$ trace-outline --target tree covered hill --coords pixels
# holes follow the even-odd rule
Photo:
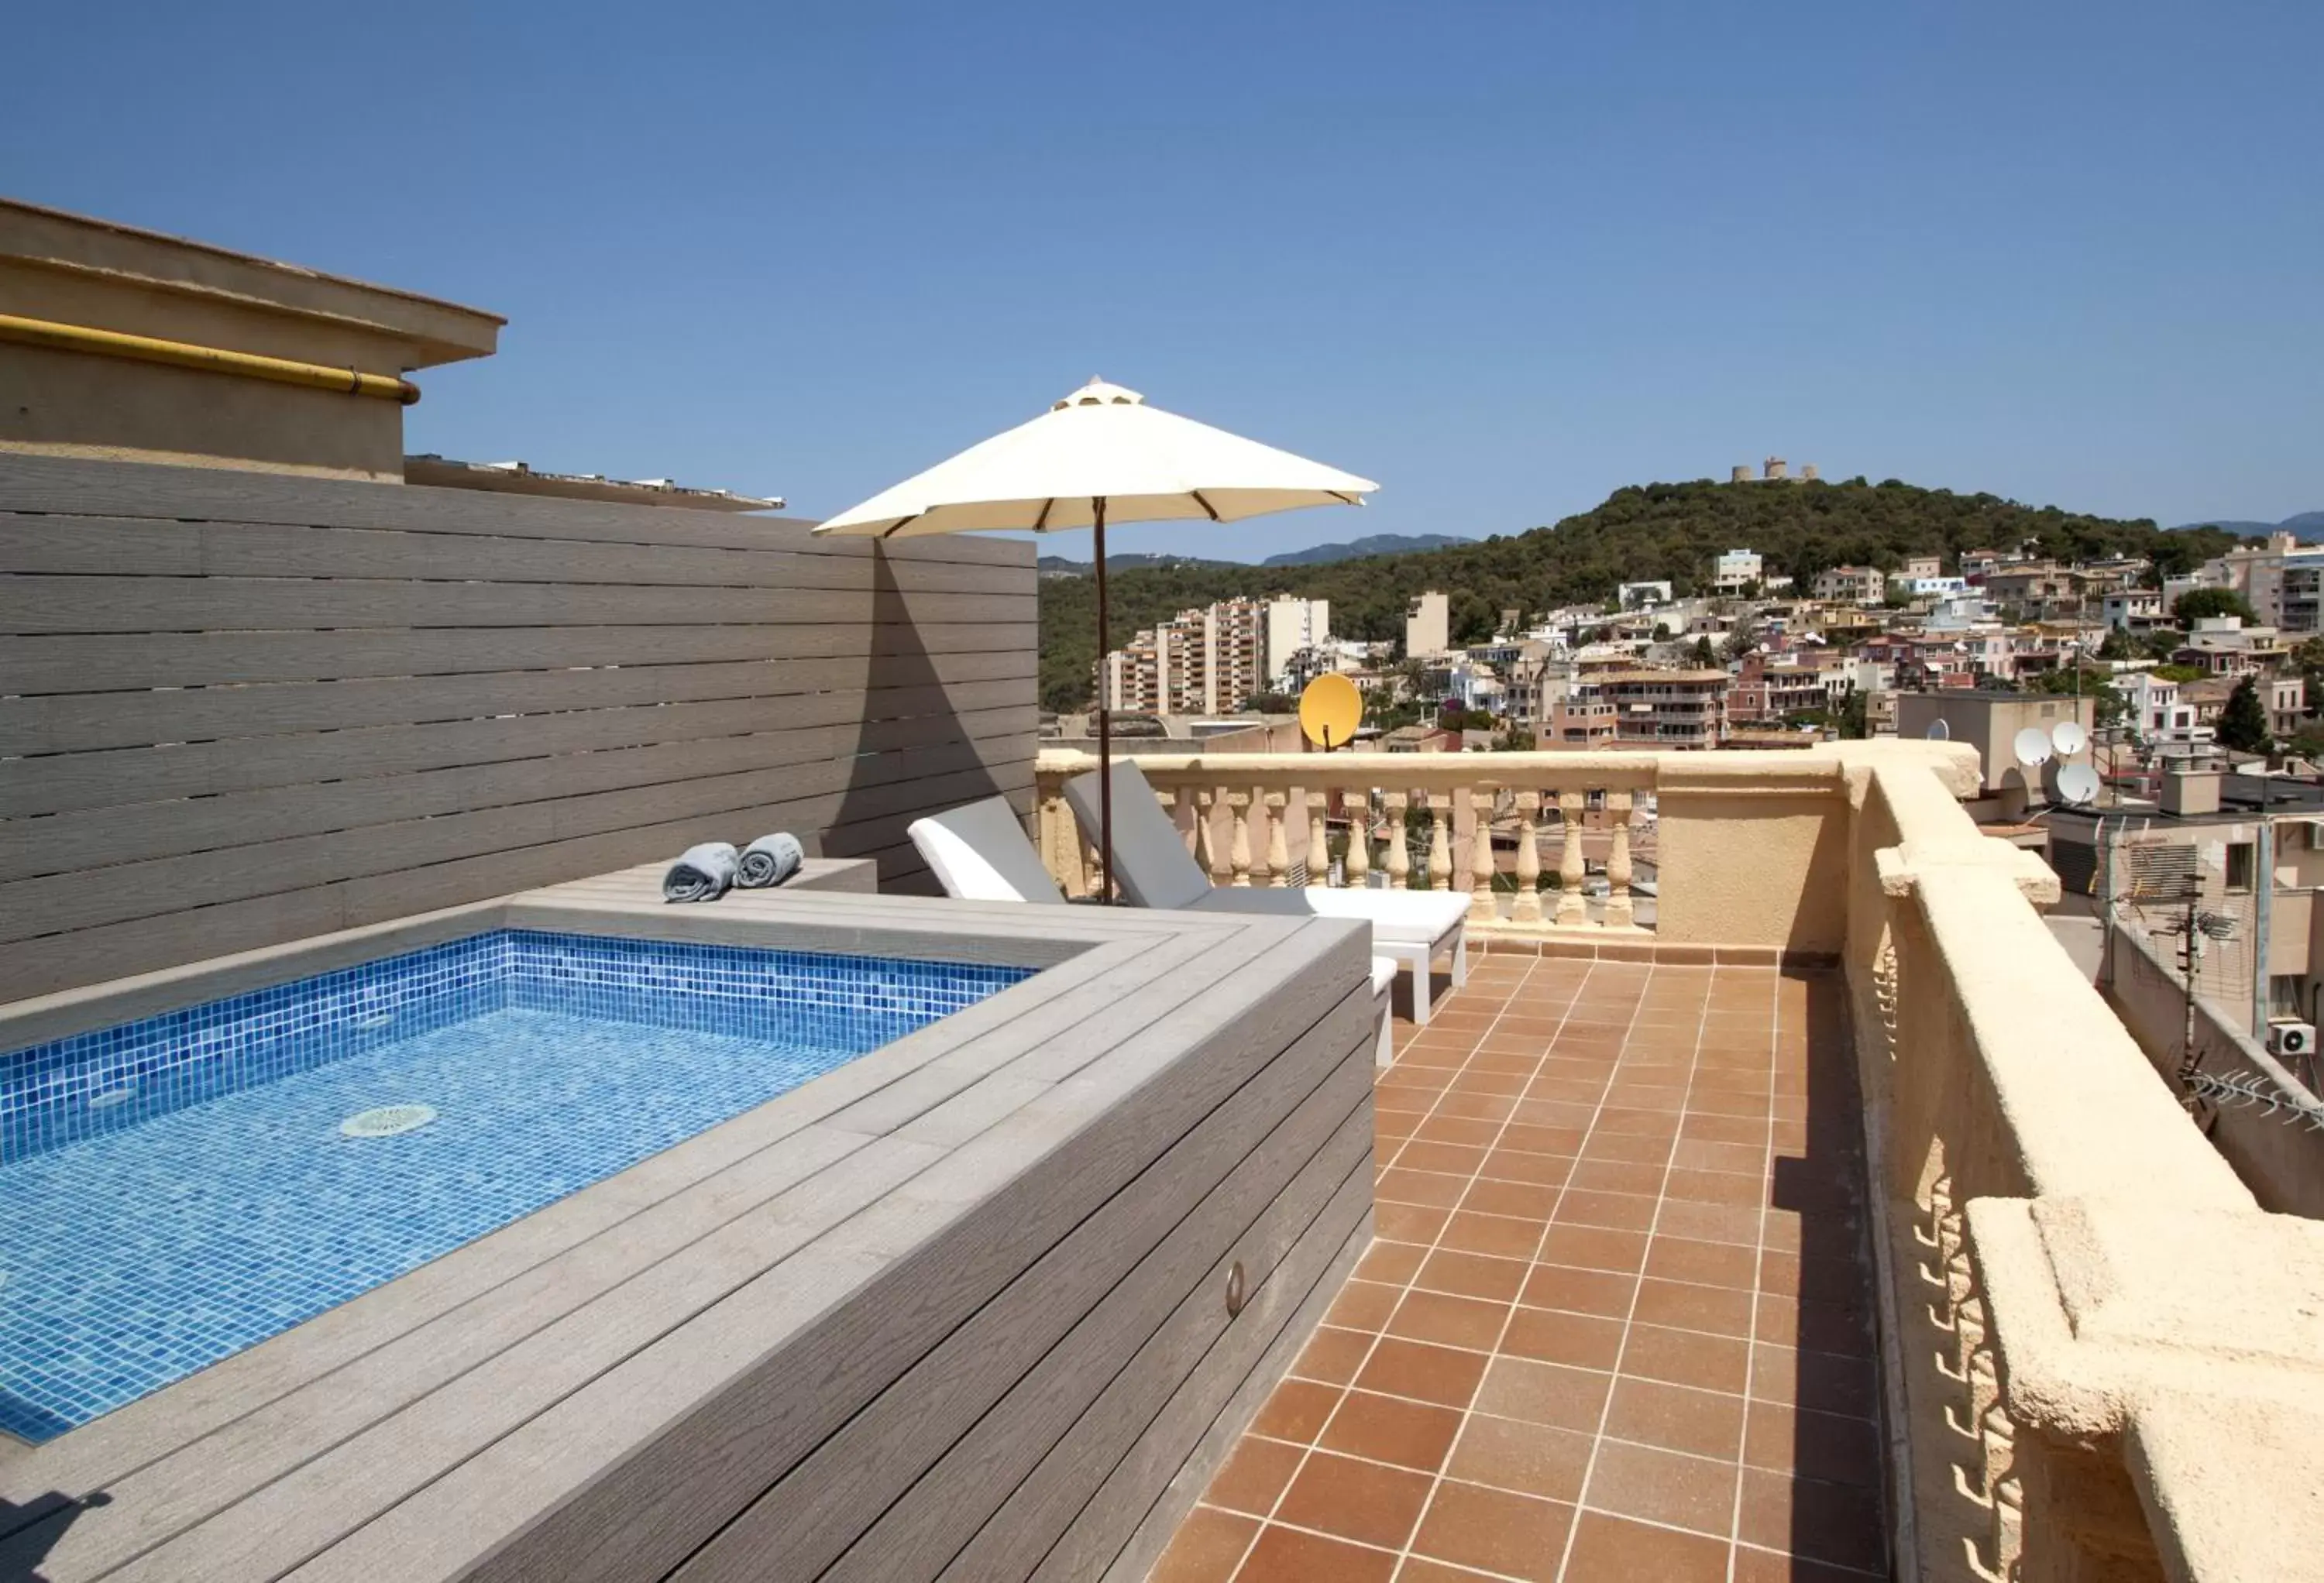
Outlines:
[[[1115,643],[1183,610],[1239,596],[1287,594],[1330,599],[1335,635],[1374,640],[1399,636],[1408,599],[1432,587],[1451,594],[1452,631],[1456,643],[1489,638],[1504,608],[1535,612],[1570,603],[1609,600],[1620,581],[1669,580],[1681,595],[1708,588],[1715,557],[1731,548],[1758,550],[1772,575],[1787,573],[1803,584],[1830,566],[1864,563],[1894,569],[1909,555],[1940,553],[1950,571],[1962,551],[2033,545],[2038,553],[2068,559],[2128,554],[2150,556],[2166,571],[2182,570],[2233,545],[2235,536],[2214,529],[2165,531],[2150,520],[2119,520],[2024,505],[1997,497],[1857,479],[1842,482],[1679,483],[1624,487],[1591,511],[1529,531],[1416,553],[1302,566],[1181,566],[1120,572],[1109,577],[1111,628]],[[1095,653],[1094,585],[1087,577],[1050,576],[1041,579],[1041,698],[1047,708],[1075,708],[1088,702]]]

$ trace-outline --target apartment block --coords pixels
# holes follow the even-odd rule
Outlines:
[[[1722,669],[1601,668],[1577,673],[1567,694],[1551,711],[1551,732],[1559,748],[1610,746],[1716,749],[1726,737],[1728,673]]]
[[[1409,603],[1406,626],[1405,651],[1407,657],[1425,658],[1443,654],[1450,649],[1449,597],[1442,592],[1427,591],[1415,597]]]
[[[1099,680],[1106,707],[1117,711],[1211,715],[1240,708],[1248,698],[1268,689],[1267,606],[1255,600],[1235,600],[1186,612],[1154,629],[1139,631],[1122,648],[1102,658]]]
[[[1817,575],[1812,584],[1813,597],[1821,601],[1863,604],[1878,604],[1886,598],[1886,576],[1877,567],[1843,566],[1828,569]]]

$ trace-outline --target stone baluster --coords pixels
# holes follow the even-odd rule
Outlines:
[[[1443,888],[1449,892],[1458,888],[1453,877],[1450,837],[1452,799],[1449,795],[1430,794],[1426,801],[1432,815],[1431,838],[1428,855],[1428,889]]]
[[[1563,847],[1559,869],[1562,888],[1555,912],[1555,922],[1561,925],[1584,925],[1589,922],[1582,888],[1587,872],[1582,846],[1582,817],[1585,805],[1585,795],[1579,791],[1561,791],[1556,795],[1563,829]]]
[[[1267,824],[1263,864],[1255,881],[1259,887],[1282,888],[1287,885],[1290,864],[1286,831],[1286,793],[1255,787],[1252,794],[1253,806],[1263,806]]]
[[[1252,853],[1249,821],[1250,793],[1228,790],[1224,794],[1231,812],[1232,825],[1230,857],[1232,870],[1231,886],[1235,888],[1249,888],[1251,884]]]
[[[1329,793],[1312,789],[1303,792],[1303,797],[1308,815],[1308,837],[1306,860],[1307,883],[1312,887],[1327,887],[1330,883],[1330,867],[1327,831],[1324,811]]]
[[[1521,924],[1538,924],[1545,920],[1539,888],[1541,868],[1539,844],[1542,834],[1540,814],[1544,800],[1538,791],[1521,791],[1515,797],[1519,836],[1515,863],[1516,893],[1513,903],[1513,920]]]
[[[1629,791],[1608,791],[1606,804],[1612,825],[1610,851],[1607,866],[1609,894],[1603,923],[1611,929],[1634,927],[1633,907],[1630,888],[1632,877],[1630,824],[1634,798]]]
[[[1389,790],[1382,796],[1389,830],[1386,857],[1386,866],[1392,888],[1400,890],[1410,888],[1410,855],[1405,824],[1408,793]]]
[[[1370,855],[1369,851],[1370,808],[1369,787],[1342,795],[1350,814],[1347,848],[1343,864],[1344,883],[1350,888],[1365,888],[1370,867]]]
[[[1037,833],[1043,863],[1052,877],[1067,896],[1082,894],[1077,887],[1080,843],[1075,823],[1055,782],[1042,786],[1037,813]]]
[[[1196,791],[1190,788],[1188,796],[1195,800],[1196,861],[1204,875],[1215,884],[1222,873],[1213,820],[1223,789]]]
[[[1498,911],[1493,896],[1496,866],[1491,839],[1495,796],[1490,788],[1480,791],[1472,788],[1468,795],[1472,821],[1471,852],[1471,905],[1469,917],[1473,921],[1490,923],[1498,920]]]
[[[1192,788],[1156,787],[1157,798],[1169,813],[1174,830],[1190,852],[1200,852],[1199,814],[1196,809],[1196,797]]]

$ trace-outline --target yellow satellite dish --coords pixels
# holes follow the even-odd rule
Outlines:
[[[1328,750],[1349,745],[1361,720],[1362,700],[1355,685],[1345,676],[1333,673],[1316,676],[1302,692],[1298,713],[1302,731],[1306,739]]]

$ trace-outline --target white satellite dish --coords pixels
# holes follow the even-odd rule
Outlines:
[[[1925,739],[1935,741],[1942,741],[1950,739],[1950,731],[1948,723],[1942,717],[1932,721],[1926,729]]]
[[[2058,793],[2061,800],[2070,805],[2079,806],[2089,805],[2096,800],[2101,788],[2100,778],[2093,767],[2086,763],[2078,762],[2066,765],[2057,774]]]
[[[2014,750],[2018,762],[2029,767],[2038,766],[2047,761],[2052,756],[2049,734],[2038,727],[2029,726],[2018,732],[2014,739]]]
[[[2070,758],[2080,752],[2089,741],[2089,732],[2075,721],[2064,721],[2057,724],[2051,732],[2051,741],[2059,758]]]

